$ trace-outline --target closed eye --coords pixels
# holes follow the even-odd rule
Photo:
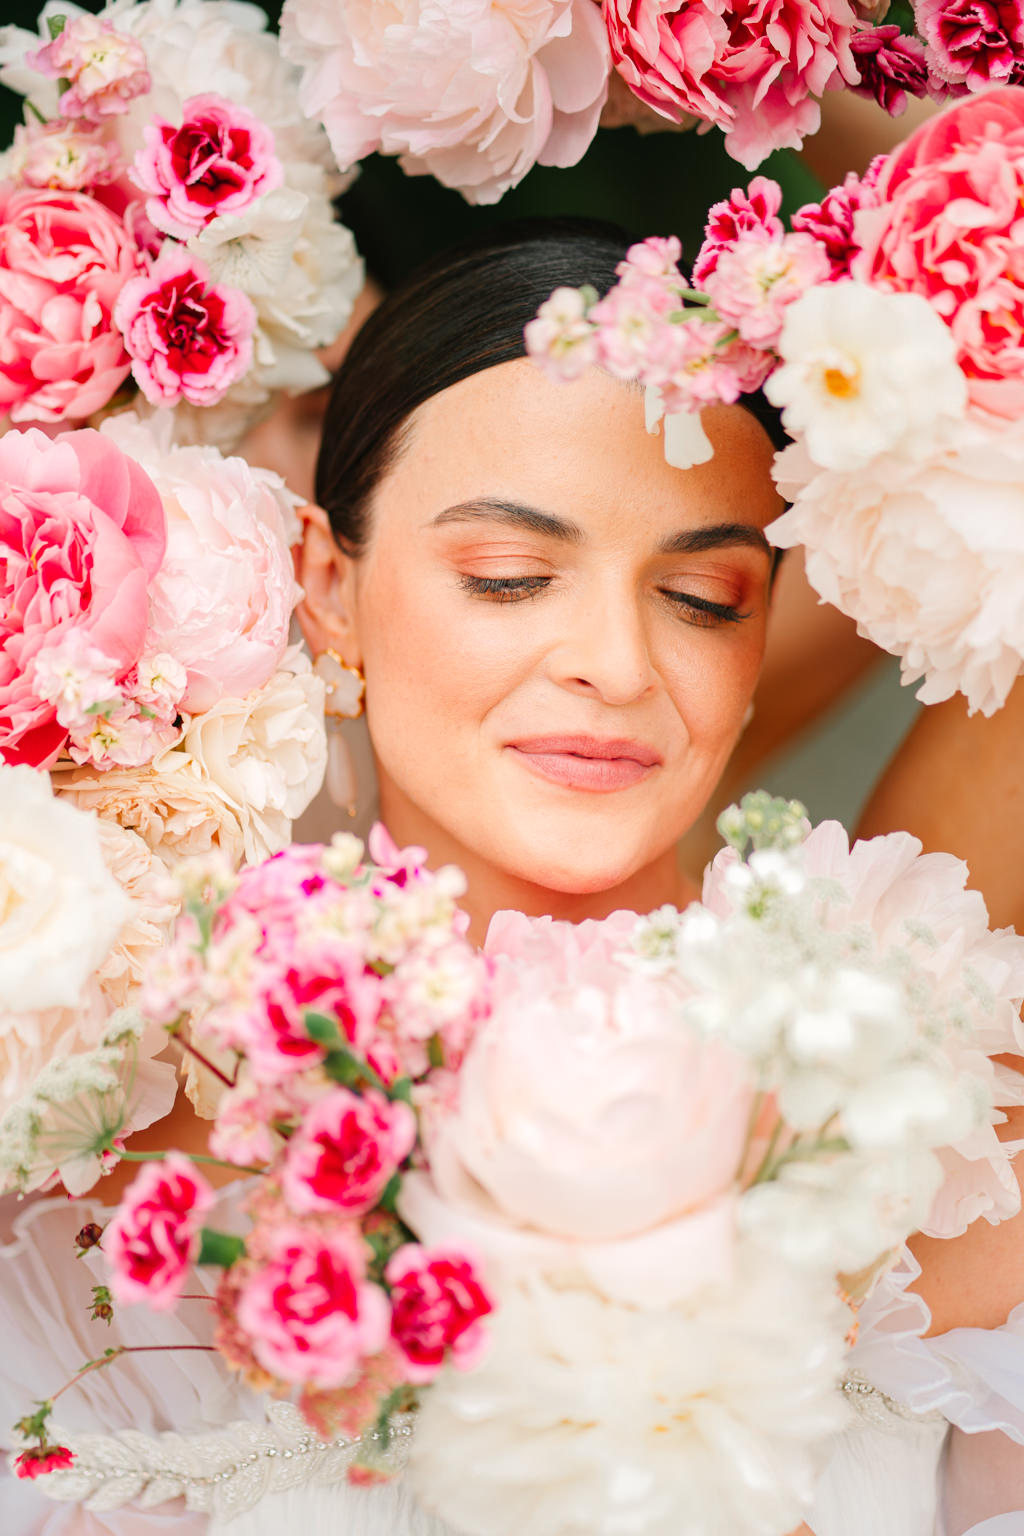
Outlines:
[[[688,622],[707,627],[722,623],[735,624],[749,618],[751,614],[741,612],[735,606],[715,603],[697,596],[669,589],[661,589],[663,595],[678,609],[685,610],[679,615]]]
[[[512,577],[479,577],[462,573],[459,578],[460,585],[467,591],[476,596],[489,597],[499,602],[516,602],[537,594],[552,580],[551,576],[528,575]]]

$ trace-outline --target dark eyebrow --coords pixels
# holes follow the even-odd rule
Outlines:
[[[497,498],[486,497],[451,506],[440,513],[433,519],[433,526],[462,521],[483,520],[502,523],[531,531],[547,537],[577,544],[584,540],[583,530],[575,523],[526,505]]]
[[[722,547],[740,545],[758,549],[770,558],[774,557],[774,551],[761,529],[753,525],[741,523],[724,523],[681,531],[664,539],[657,550],[661,554],[697,554]]]

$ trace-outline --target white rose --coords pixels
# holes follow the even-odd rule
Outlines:
[[[49,775],[26,767],[0,766],[0,995],[4,1008],[21,1014],[35,1009],[76,1008],[89,978],[109,950],[129,912],[129,902],[105,864],[100,834],[94,819],[53,798]]]
[[[114,1007],[123,1007],[132,1000],[143,979],[146,966],[154,951],[169,942],[180,905],[166,867],[151,851],[142,837],[128,828],[100,819],[97,824],[107,865],[130,900],[130,912],[113,946],[98,969],[96,975],[104,994]]]

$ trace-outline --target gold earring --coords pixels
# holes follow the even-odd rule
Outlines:
[[[316,658],[313,669],[325,685],[325,713],[328,729],[326,787],[330,800],[351,817],[355,817],[358,786],[350,749],[341,727],[342,720],[358,718],[364,711],[365,679],[360,669],[348,667],[336,651],[327,649]]]

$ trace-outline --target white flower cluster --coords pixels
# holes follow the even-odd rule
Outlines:
[[[814,286],[786,310],[778,350],[783,362],[764,385],[796,442],[778,457],[774,476],[792,507],[767,530],[777,547],[805,546],[808,579],[823,598],[857,621],[859,631],[901,660],[905,683],[926,679],[918,695],[925,703],[940,702],[960,690],[973,710],[989,715],[1002,706],[1024,663],[1024,434],[1019,422],[1003,420],[968,402],[967,379],[958,364],[955,334],[925,298],[848,280]]]
[[[271,132],[283,175],[281,184],[256,199],[241,214],[218,216],[185,245],[205,265],[214,281],[244,292],[256,311],[252,366],[216,406],[174,406],[176,439],[232,447],[279,392],[300,393],[326,384],[329,376],[315,352],[334,341],[345,325],[363,282],[363,269],[350,231],[333,217],[332,200],[342,188],[323,128],[303,118],[298,99],[299,72],[283,58],[277,39],[266,30],[266,13],[246,0],[113,0],[96,14],[143,48],[152,86],[109,121],[126,166],[145,143],[145,130],[155,115],[173,124],[182,123],[184,101],[206,95],[220,96],[254,114]],[[0,80],[49,118],[56,113],[58,84],[27,66],[26,57],[49,39],[48,19],[85,14],[78,4],[48,0],[40,15],[38,35],[14,26],[0,30]]]

